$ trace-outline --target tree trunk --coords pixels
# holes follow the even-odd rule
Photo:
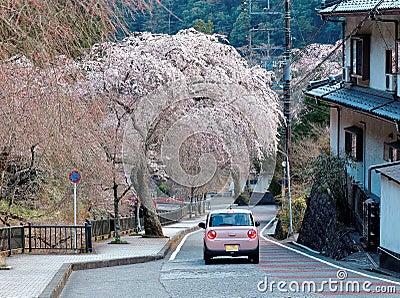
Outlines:
[[[163,233],[161,224],[157,215],[157,214],[150,210],[149,211],[146,207],[146,212],[144,212],[144,226],[145,234],[148,235],[160,236],[164,236]]]
[[[234,197],[235,199],[238,198],[241,192],[241,187],[240,174],[234,170],[232,170],[231,173],[233,181],[234,187]]]
[[[160,237],[164,236],[163,233],[161,224],[156,212],[153,200],[152,200],[148,186],[147,179],[147,167],[144,161],[144,157],[140,159],[140,161],[132,170],[131,175],[131,179],[133,186],[136,191],[146,211],[144,214],[144,224],[145,234],[148,235],[160,236]]]
[[[118,189],[118,185],[116,184],[115,177],[114,179],[113,193],[114,197],[114,216],[115,234],[115,239],[120,239],[120,232],[119,215],[119,206]]]
[[[191,187],[190,200],[190,213],[191,211],[190,217],[192,217],[192,214],[193,212],[196,217],[196,207],[194,194],[195,190],[195,187]]]
[[[0,266],[6,266],[6,260],[5,256],[1,255],[0,256]]]

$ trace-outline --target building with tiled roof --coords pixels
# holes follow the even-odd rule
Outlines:
[[[324,19],[343,23],[345,35],[341,38],[344,45],[344,66],[342,75],[334,74],[328,79],[310,82],[305,92],[306,96],[330,107],[330,139],[331,153],[340,156],[346,156],[349,163],[347,171],[352,184],[349,193],[348,204],[353,211],[355,225],[360,226],[368,248],[374,249],[378,248],[381,253],[381,266],[393,270],[400,271],[400,234],[397,230],[400,205],[400,38],[399,34],[400,14],[400,0],[324,0],[317,11]]]
[[[321,2],[321,9],[318,10],[321,15],[350,15],[361,14],[366,12],[370,12],[371,10],[375,10],[381,14],[398,14],[398,10],[400,9],[400,0],[342,0],[335,0],[331,1],[327,0]]]

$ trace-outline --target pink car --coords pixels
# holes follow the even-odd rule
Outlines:
[[[209,264],[213,256],[247,256],[255,264],[259,263],[259,235],[256,228],[260,225],[259,223],[254,221],[252,212],[250,210],[240,209],[229,209],[225,210],[213,211],[208,214],[206,223],[199,223],[199,227],[205,229],[204,240],[204,258],[205,264]]]

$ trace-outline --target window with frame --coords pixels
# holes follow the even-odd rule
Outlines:
[[[400,40],[396,40],[395,43],[394,56],[393,61],[394,59],[394,64],[393,69],[394,69],[393,73],[400,73],[399,71],[400,61]],[[393,56],[393,53],[392,54]]]
[[[384,160],[387,161],[393,162],[396,161],[400,161],[400,142],[398,141],[390,143],[388,143],[384,142]]]
[[[396,54],[395,49],[386,49],[385,54],[385,73],[388,74],[392,74],[396,73]]]
[[[351,64],[352,76],[360,78],[367,81],[370,77],[370,35],[358,35],[360,36],[355,36],[351,38],[351,49],[350,56]]]
[[[354,126],[346,128],[345,129],[345,152],[347,156],[355,161],[363,161],[363,133],[362,129]]]

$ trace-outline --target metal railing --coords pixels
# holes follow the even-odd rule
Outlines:
[[[177,222],[189,213],[189,206],[187,205],[183,207],[172,211],[158,211],[158,216],[161,224],[164,225],[165,225]]]
[[[9,257],[11,255],[13,251],[18,250],[22,250],[22,253],[25,247],[25,242],[24,227],[22,226],[6,226],[8,227],[4,227],[0,228],[0,252],[8,252]]]
[[[73,226],[65,225],[61,226],[41,225],[34,225],[30,223],[26,226],[0,227],[0,252],[6,252],[10,255],[19,249],[23,254],[25,250],[39,252],[51,250],[66,251],[93,252],[92,239],[101,236],[111,237],[113,232],[115,231],[114,218],[102,218],[98,220],[88,221],[84,225],[78,226]],[[202,213],[204,208],[204,202],[198,202],[189,204],[172,211],[158,211],[158,216],[162,225],[165,225],[177,222],[187,215]],[[137,216],[120,217],[120,231],[125,232],[136,229],[137,223]]]
[[[190,218],[192,218],[192,216],[196,216],[198,215],[205,214],[206,210],[206,201],[204,196],[194,196],[194,197],[189,199],[188,204],[188,213]]]
[[[92,225],[87,221],[84,226],[39,226],[30,224],[24,229],[27,229],[27,248],[29,252],[36,250],[58,250],[88,252],[92,252]]]
[[[91,221],[92,229],[92,236],[95,237],[107,235],[111,235],[111,231],[113,230],[113,227],[111,227],[111,222],[110,218],[102,218],[100,219]]]
[[[134,229],[136,224],[135,217],[136,216],[131,216],[129,217],[124,217],[120,218],[119,222],[121,231],[125,231],[129,230]]]
[[[115,219],[113,218],[107,217],[109,218],[103,218],[91,221],[90,222],[92,226],[92,237],[100,237],[104,236],[111,237],[113,232],[115,232]],[[126,216],[124,217],[120,217],[119,220],[120,232],[125,232],[136,229],[136,225],[137,220],[136,216]]]
[[[26,226],[0,227],[0,252],[8,252],[8,256],[19,250],[23,253],[27,250],[30,252],[37,251],[60,250],[69,251],[92,252],[92,229],[90,223],[87,223],[83,226],[46,226],[32,225],[31,222]]]

